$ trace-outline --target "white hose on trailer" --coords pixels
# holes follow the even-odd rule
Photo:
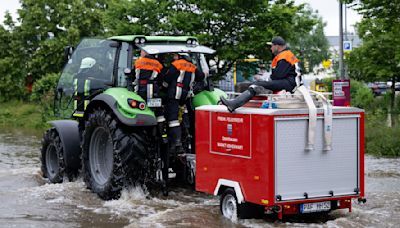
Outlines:
[[[316,123],[317,119],[317,109],[309,92],[307,88],[306,88],[302,85],[297,88],[297,92],[298,91],[302,94],[307,105],[309,110],[309,114],[308,133],[307,142],[305,148],[305,150],[309,151],[314,150],[315,140]]]
[[[326,151],[331,151],[332,149],[332,133],[333,119],[332,106],[330,103],[323,94],[315,91],[309,91],[317,95],[317,97],[321,99],[323,105],[324,113],[324,145],[323,150]]]

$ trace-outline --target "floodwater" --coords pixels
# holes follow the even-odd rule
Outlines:
[[[347,210],[338,210],[326,215],[317,215],[294,218],[284,221],[280,221],[267,216],[263,219],[257,219],[233,221],[223,218],[219,211],[219,198],[181,188],[173,189],[168,198],[158,195],[149,194],[145,189],[135,188],[124,190],[122,196],[119,200],[107,201],[100,200],[96,195],[87,190],[82,180],[58,184],[47,184],[45,179],[41,178],[39,157],[40,137],[20,132],[5,133],[0,132],[0,227],[148,227],[294,227],[397,227],[400,223],[400,159],[379,159],[366,156],[366,204],[359,204],[353,201],[353,210],[350,214]]]

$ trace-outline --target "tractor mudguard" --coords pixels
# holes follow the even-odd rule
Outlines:
[[[223,96],[226,98],[227,96],[227,94],[223,91],[219,89],[215,88],[213,91],[209,91],[205,90],[195,95],[193,99],[193,103],[194,107],[198,107],[204,105],[217,105],[220,100],[220,97]]]
[[[145,102],[140,96],[135,93],[130,91],[125,88],[109,88],[103,93],[93,98],[86,109],[85,114],[91,112],[91,110],[99,105],[107,105],[113,112],[120,122],[127,126],[155,126],[157,123],[156,118],[152,110],[146,106],[144,110],[141,110],[137,108],[131,108],[128,103],[128,99],[132,99],[141,102]]]
[[[78,122],[73,120],[56,120],[47,122],[55,128],[59,135],[61,140],[64,151],[64,159],[65,165],[68,170],[79,170],[81,163],[80,159],[81,153],[80,142],[80,138],[78,126]]]

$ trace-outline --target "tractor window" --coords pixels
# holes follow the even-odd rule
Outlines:
[[[127,85],[126,76],[124,72],[125,67],[126,68],[130,68],[128,61],[129,45],[128,43],[122,43],[122,45],[119,57],[118,64],[118,76],[117,74],[118,79],[117,82],[119,87],[126,87]]]
[[[116,50],[115,45],[110,45],[115,41],[96,39],[83,39],[72,55],[70,60],[66,65],[61,75],[57,86],[57,90],[55,98],[55,114],[64,117],[70,117],[80,106],[83,112],[91,95],[100,91],[108,87],[113,81],[113,68]]]

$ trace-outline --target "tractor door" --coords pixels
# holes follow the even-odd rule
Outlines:
[[[108,87],[114,85],[114,66],[118,45],[115,41],[96,39],[84,39],[78,46],[65,66],[58,83],[55,98],[55,114],[65,118],[72,117],[82,117],[85,109],[93,95],[98,93]]]

